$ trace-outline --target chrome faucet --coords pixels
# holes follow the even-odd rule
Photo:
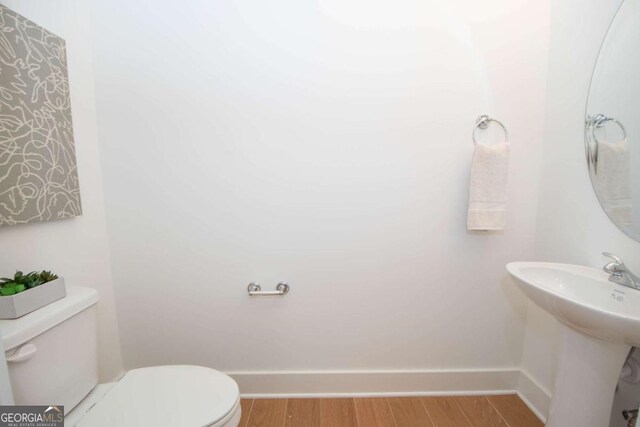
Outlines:
[[[610,275],[608,280],[615,283],[638,290],[640,290],[640,278],[628,270],[621,258],[611,253],[603,252],[604,256],[612,258],[614,261],[607,264],[602,269]]]

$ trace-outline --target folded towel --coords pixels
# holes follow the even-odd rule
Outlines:
[[[506,223],[507,183],[509,159],[509,146],[507,142],[495,144],[476,144],[473,156],[471,169],[467,226],[467,230],[504,230]]]
[[[594,178],[595,188],[599,199],[605,211],[614,222],[619,225],[633,225],[631,195],[630,170],[630,148],[627,140],[622,140],[617,142],[598,142],[597,155],[596,172]]]

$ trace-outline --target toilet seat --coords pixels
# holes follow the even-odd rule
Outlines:
[[[131,370],[79,419],[76,426],[81,427],[146,427],[171,427],[236,426],[240,415],[239,390],[235,381],[226,375],[213,369],[196,366],[158,366]]]

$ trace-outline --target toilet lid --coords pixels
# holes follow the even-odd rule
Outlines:
[[[239,389],[234,380],[222,373],[212,369],[195,366],[158,366],[131,370],[96,404],[80,420],[77,427],[150,426],[159,427],[163,426],[172,427],[181,426],[194,427],[207,426],[215,423],[225,417],[235,406],[239,397]]]

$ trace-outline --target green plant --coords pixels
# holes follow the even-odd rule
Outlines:
[[[0,278],[0,296],[6,296],[13,295],[51,281],[56,279],[59,277],[49,271],[36,272],[32,272],[25,274],[21,271],[17,271],[12,278]]]
[[[58,276],[50,271],[43,271],[39,273],[39,277],[43,284],[47,282],[52,281],[58,278]]]

